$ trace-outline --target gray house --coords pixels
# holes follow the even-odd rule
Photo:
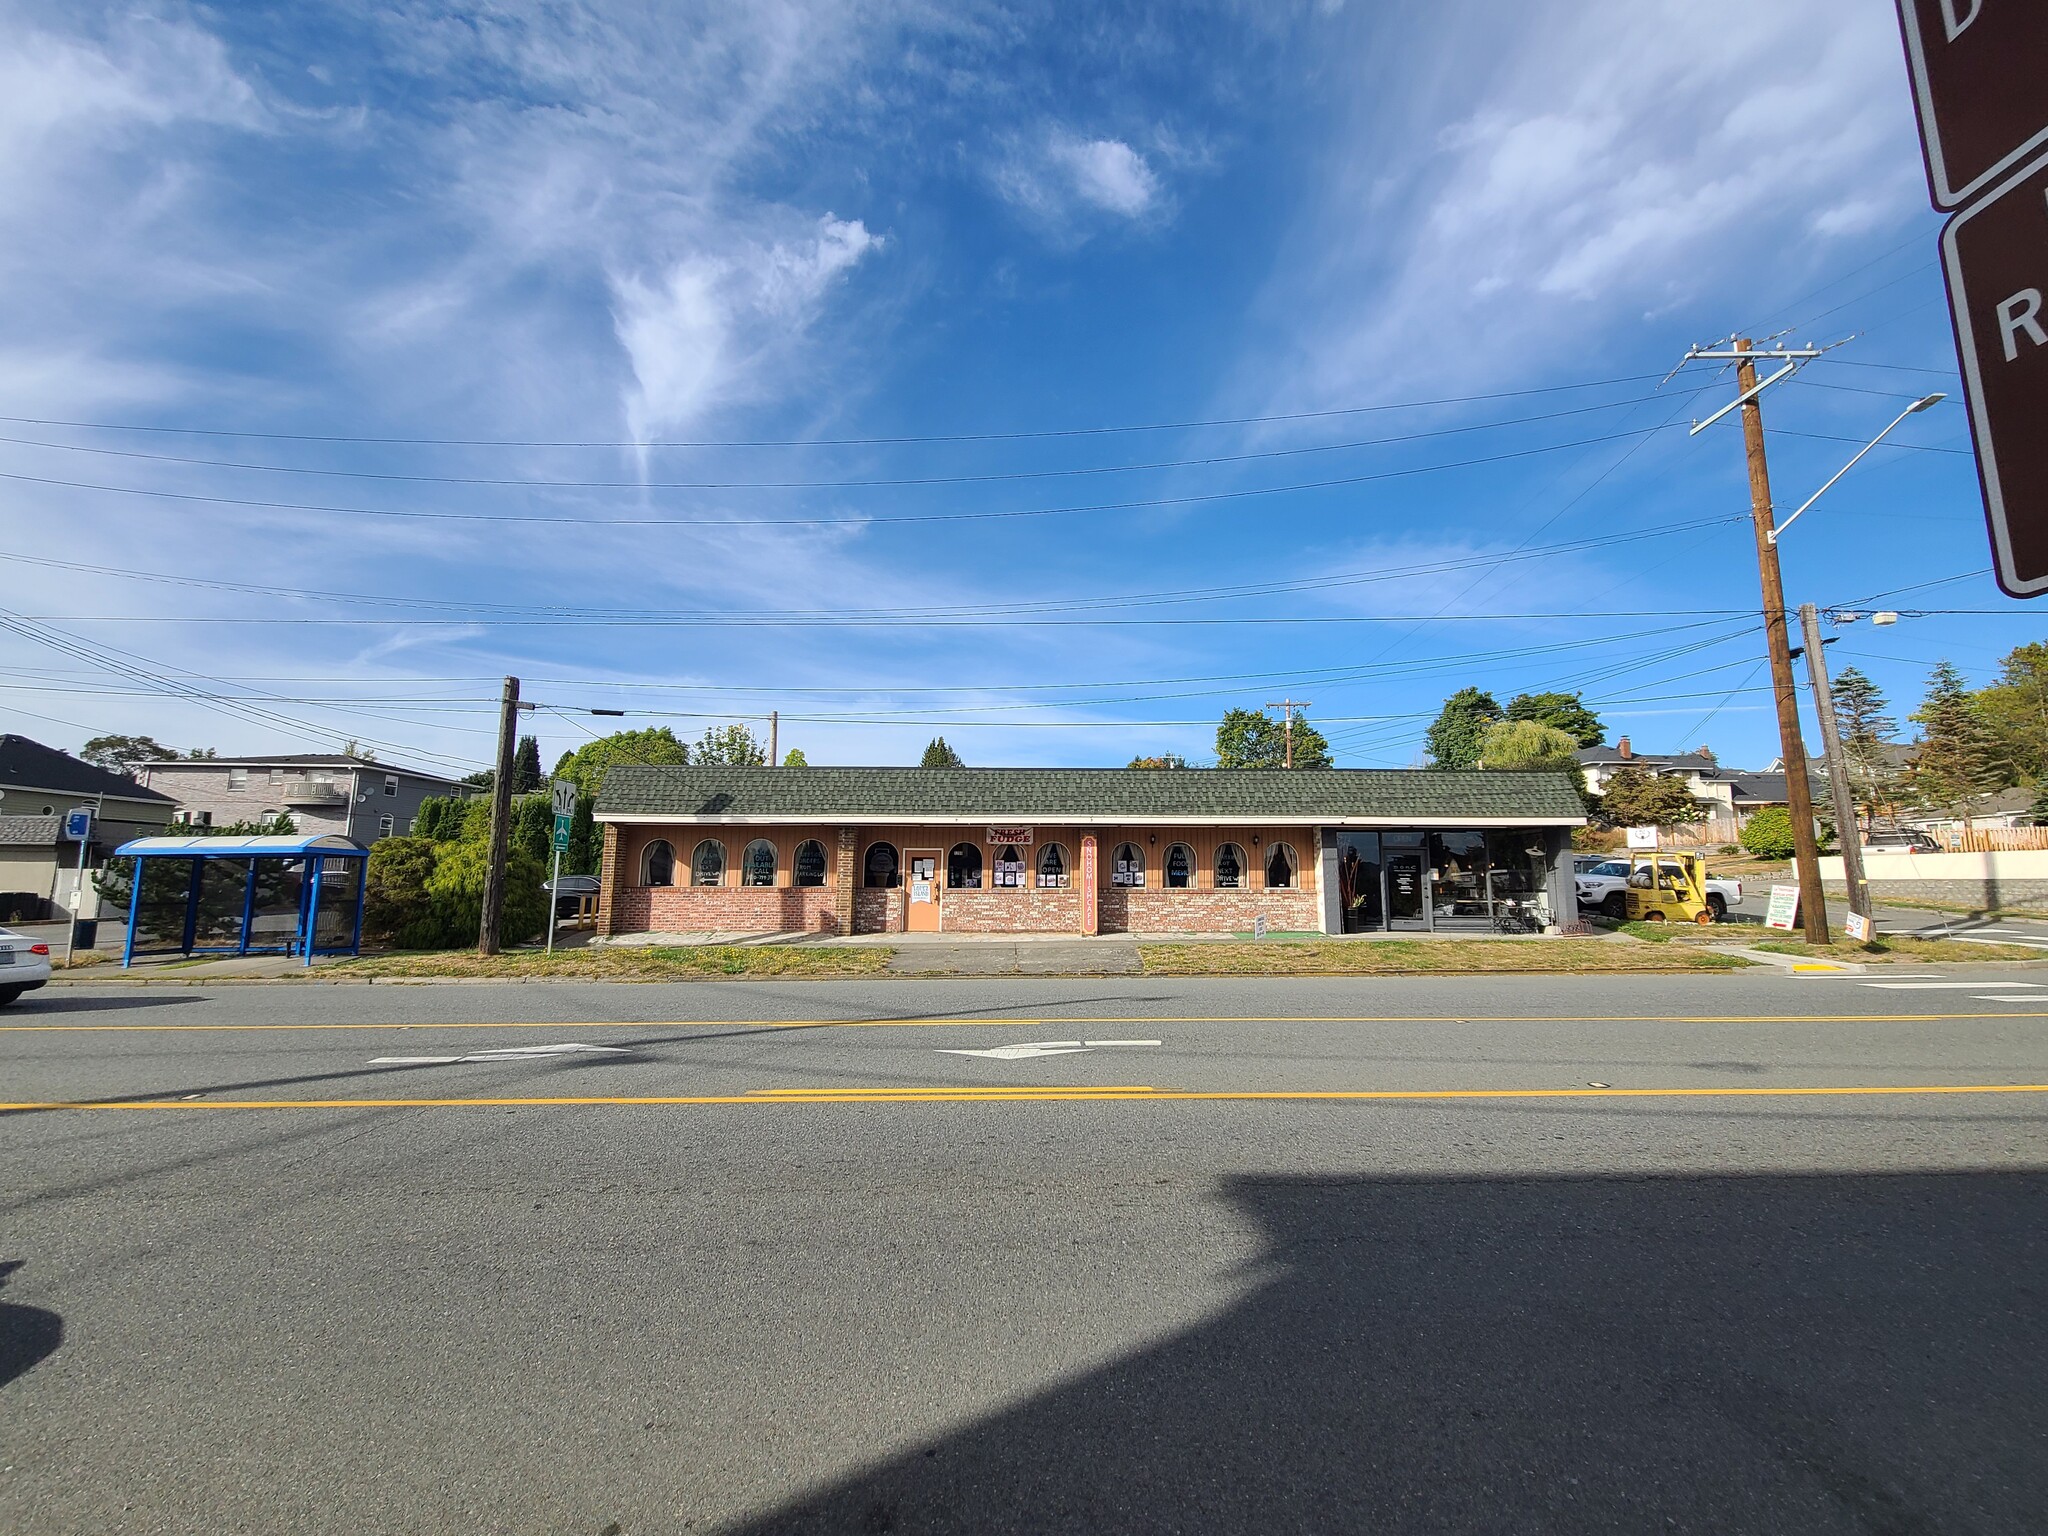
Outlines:
[[[79,847],[62,835],[62,817],[73,808],[88,807],[97,813],[87,851],[87,871],[100,869],[108,852],[130,839],[164,832],[176,806],[168,796],[140,785],[122,774],[104,770],[23,736],[0,733],[0,895],[18,898],[12,905],[26,910],[31,897],[43,916],[52,907],[73,908]]]
[[[174,800],[183,819],[206,827],[289,816],[299,831],[311,835],[335,833],[367,845],[385,837],[407,835],[425,798],[467,793],[461,782],[441,775],[340,754],[285,754],[279,755],[148,762],[140,766],[143,785]]]

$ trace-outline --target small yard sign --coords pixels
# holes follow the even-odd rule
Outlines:
[[[1844,928],[1849,937],[1858,942],[1868,942],[1871,936],[1871,924],[1869,918],[1852,911],[1845,917]]]
[[[1767,928],[1783,931],[1791,931],[1798,923],[1799,889],[1797,885],[1774,884],[1771,889],[1766,921]]]
[[[1655,850],[1659,845],[1659,827],[1653,826],[1633,826],[1626,829],[1627,847],[1632,850],[1642,849]]]

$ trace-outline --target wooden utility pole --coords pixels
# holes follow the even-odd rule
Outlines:
[[[768,766],[780,766],[779,747],[779,711],[771,711],[770,730],[770,748],[768,756]]]
[[[1292,770],[1292,718],[1294,710],[1309,708],[1309,701],[1294,701],[1290,698],[1282,701],[1268,701],[1267,708],[1280,707],[1284,712],[1285,768]]]
[[[489,852],[483,896],[478,951],[483,956],[494,956],[500,951],[500,932],[506,881],[511,805],[511,787],[520,707],[518,678],[510,676],[504,678],[496,770],[492,788]]]
[[[1820,874],[1809,779],[1799,717],[1778,554],[1774,538],[1774,514],[1754,362],[1743,356],[1737,363],[1738,387],[1744,399],[1742,414],[1768,656],[1771,668],[1795,850],[1804,936],[1810,944],[1828,944],[1829,930]],[[1749,338],[1737,338],[1733,350],[1744,355],[1753,349]]]
[[[1817,607],[1809,602],[1799,609],[1809,675],[1821,732],[1839,844],[1841,848],[1850,910],[1868,923],[1873,915],[1863,866],[1860,832],[1846,758],[1835,715]]]

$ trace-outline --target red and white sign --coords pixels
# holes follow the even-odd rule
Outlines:
[[[1034,833],[1032,828],[1009,828],[987,827],[986,832],[986,843],[991,846],[1004,847],[1019,847],[1032,846],[1034,839]]]

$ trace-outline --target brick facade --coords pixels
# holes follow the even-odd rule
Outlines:
[[[1178,932],[1246,932],[1254,930],[1256,917],[1263,915],[1270,931],[1321,931],[1321,913],[1315,893],[1310,890],[1143,890],[1116,890],[1122,900],[1116,903],[1118,926],[1112,928],[1110,892],[1104,892],[1101,924],[1103,932],[1163,933]]]
[[[853,932],[864,934],[904,931],[904,894],[901,888],[891,889],[856,889],[853,894]]]
[[[619,924],[619,899],[623,889],[623,872],[619,856],[620,842],[620,827],[606,823],[602,835],[599,905],[599,927],[602,934],[609,937],[621,932],[632,931]]]
[[[619,894],[611,933],[776,932],[838,934],[840,930],[832,887],[628,887]]]

